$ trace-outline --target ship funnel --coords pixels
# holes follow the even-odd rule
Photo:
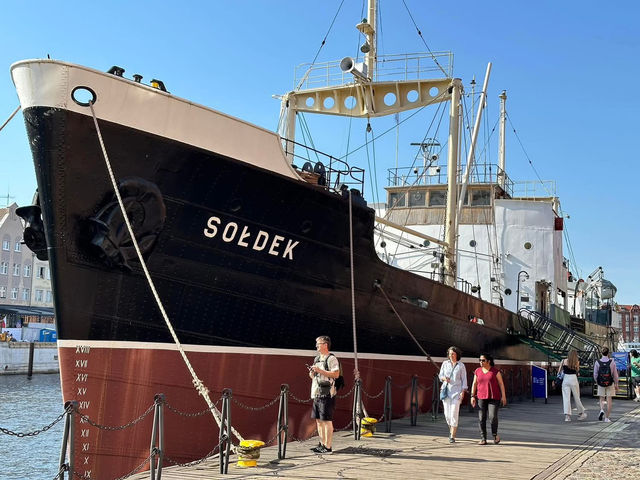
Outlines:
[[[344,57],[340,63],[340,67],[343,72],[350,73],[357,79],[364,81],[368,81],[366,64],[362,63],[356,63],[352,57]]]

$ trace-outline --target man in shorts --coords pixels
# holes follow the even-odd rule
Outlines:
[[[315,358],[314,363],[309,369],[309,375],[312,380],[311,387],[311,396],[313,403],[311,418],[316,420],[320,441],[317,447],[311,448],[315,453],[332,454],[332,447],[333,425],[332,421],[335,408],[336,395],[335,380],[339,375],[339,362],[335,355],[330,353],[331,341],[328,336],[321,336],[316,339],[316,349],[318,354]]]
[[[600,406],[600,411],[598,419],[605,422],[611,422],[610,417],[612,406],[612,401],[613,397],[619,388],[619,377],[615,361],[609,357],[609,347],[602,347],[602,357],[594,363],[594,368],[593,377],[598,386],[597,387]],[[608,367],[609,371],[608,375],[610,378],[607,385],[602,385],[598,378],[601,370],[605,371]],[[604,408],[605,398],[607,405],[606,415]]]

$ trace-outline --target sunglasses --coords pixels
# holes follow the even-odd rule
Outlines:
[[[483,363],[488,361],[485,359],[479,359],[479,362]]]

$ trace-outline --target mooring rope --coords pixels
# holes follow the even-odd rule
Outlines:
[[[427,358],[427,360],[439,369],[438,365],[424,349],[412,333],[397,311],[379,282],[376,282],[375,285],[381,292],[388,303],[392,310],[407,332],[422,352]]]
[[[117,183],[108,156],[97,120],[93,106],[93,101],[89,105],[109,176],[128,230],[130,236],[139,260],[152,293],[164,320],[183,360],[191,375],[194,386],[200,395],[202,395],[210,410],[219,428],[221,428],[221,414],[214,405],[209,396],[209,390],[198,377],[189,360],[182,346],[160,299],[141,252],[118,188]],[[243,437],[231,426],[231,430],[239,441],[243,441]]]
[[[0,131],[9,123],[21,108],[21,107],[19,104],[18,106],[4,123],[0,127]]]
[[[354,369],[359,373],[357,350],[356,312],[355,297],[354,267],[353,242],[353,227],[352,204],[352,193],[349,189],[349,224],[350,246],[350,272],[351,292],[352,314],[353,343],[354,347]]]

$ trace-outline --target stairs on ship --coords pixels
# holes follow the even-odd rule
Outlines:
[[[591,378],[592,367],[595,361],[599,356],[600,346],[596,343],[572,329],[561,324],[540,313],[526,309],[522,309],[518,312],[519,324],[519,331],[516,333],[521,341],[542,352],[550,358],[558,361],[567,357],[569,350],[573,349],[577,351],[581,366],[579,376]]]

